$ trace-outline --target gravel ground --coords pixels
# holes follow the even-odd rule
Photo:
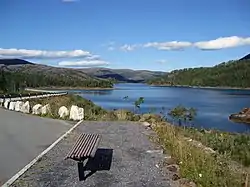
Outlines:
[[[148,135],[152,135],[152,131],[146,130],[144,126],[137,123],[127,122],[84,122],[79,126],[67,137],[58,144],[50,151],[38,162],[34,165],[11,186],[19,186],[23,187],[27,186],[32,187],[60,186],[65,187],[81,186],[90,187],[142,187],[167,187],[174,186],[167,172],[160,169],[157,165],[164,159],[164,155],[159,151],[159,148],[150,141]],[[83,180],[83,176],[79,179],[78,167],[80,166],[74,160],[64,160],[64,158],[81,132],[88,133],[98,133],[102,135],[101,141],[95,157],[94,159],[88,161],[85,169],[91,169],[95,168],[96,172]],[[88,173],[90,171],[85,171],[85,178]],[[151,150],[158,150],[153,152]]]

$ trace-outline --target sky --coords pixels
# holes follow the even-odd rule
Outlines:
[[[55,66],[80,68],[85,67],[98,67],[139,69],[169,71],[176,69],[204,66],[212,66],[222,62],[238,59],[250,53],[250,0],[0,0],[0,58],[20,58],[33,62]]]

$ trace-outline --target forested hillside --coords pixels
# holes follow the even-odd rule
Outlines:
[[[108,80],[104,80],[92,77],[76,69],[62,68],[53,67],[44,65],[34,64],[26,64],[28,63],[23,64],[17,63],[19,64],[13,64],[9,65],[8,61],[1,60],[2,64],[0,66],[1,70],[0,71],[0,90],[3,92],[15,92],[20,90],[26,87],[34,87],[32,88],[41,87],[72,87],[70,88],[79,87],[92,87],[109,88],[113,86],[112,82]]]
[[[250,87],[250,59],[242,60],[230,61],[226,63],[222,63],[213,67],[188,68],[184,69],[178,70],[173,71],[166,75],[159,78],[148,81],[149,84],[158,85],[179,85],[192,86],[196,86],[227,87],[241,87],[243,88]]]
[[[164,72],[157,71],[141,70],[122,69],[118,69],[100,68],[83,68],[85,69],[80,69],[86,74],[100,78],[108,79],[112,79],[118,82],[126,82],[135,83],[144,82],[150,79],[158,77],[164,74]]]

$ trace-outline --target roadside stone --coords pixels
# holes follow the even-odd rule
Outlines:
[[[194,182],[189,180],[190,179],[183,178],[181,179],[179,179],[178,182],[180,187],[197,187],[197,186]]]
[[[14,110],[15,108],[15,106],[16,102],[12,101],[9,103],[9,110]]]
[[[42,106],[41,104],[37,104],[33,106],[32,110],[32,114],[38,115],[41,114],[41,110]]]
[[[64,118],[68,116],[69,115],[69,111],[65,106],[61,106],[58,111],[58,116],[59,114],[60,118]]]
[[[180,169],[178,165],[176,164],[173,164],[166,166],[167,169],[172,172],[178,173]]]
[[[20,111],[22,106],[22,105],[25,103],[21,101],[17,101],[15,105],[15,111],[19,111],[18,112]]]
[[[143,126],[147,127],[151,127],[151,124],[147,122],[142,122]]]
[[[84,118],[84,108],[78,108],[79,110],[79,120],[83,120]]]
[[[73,121],[82,120],[84,117],[84,109],[79,107],[75,105],[72,105],[70,111],[70,119],[75,120]]]
[[[30,108],[29,101],[26,101],[22,106],[20,110],[21,112],[26,113],[30,113]]]
[[[41,114],[43,115],[48,114],[51,110],[50,106],[51,105],[47,104],[41,107]]]
[[[4,108],[8,109],[9,101],[10,100],[6,100],[4,103]]]

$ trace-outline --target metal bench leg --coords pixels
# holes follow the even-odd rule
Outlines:
[[[83,158],[83,159],[78,161],[77,163],[78,167],[79,181],[85,180],[85,170],[84,161],[88,158]]]
[[[89,158],[86,158],[82,160],[77,162],[78,166],[79,181],[81,181],[85,180],[96,172],[98,170],[92,170],[88,173],[85,175],[86,168],[84,164],[84,161]]]

